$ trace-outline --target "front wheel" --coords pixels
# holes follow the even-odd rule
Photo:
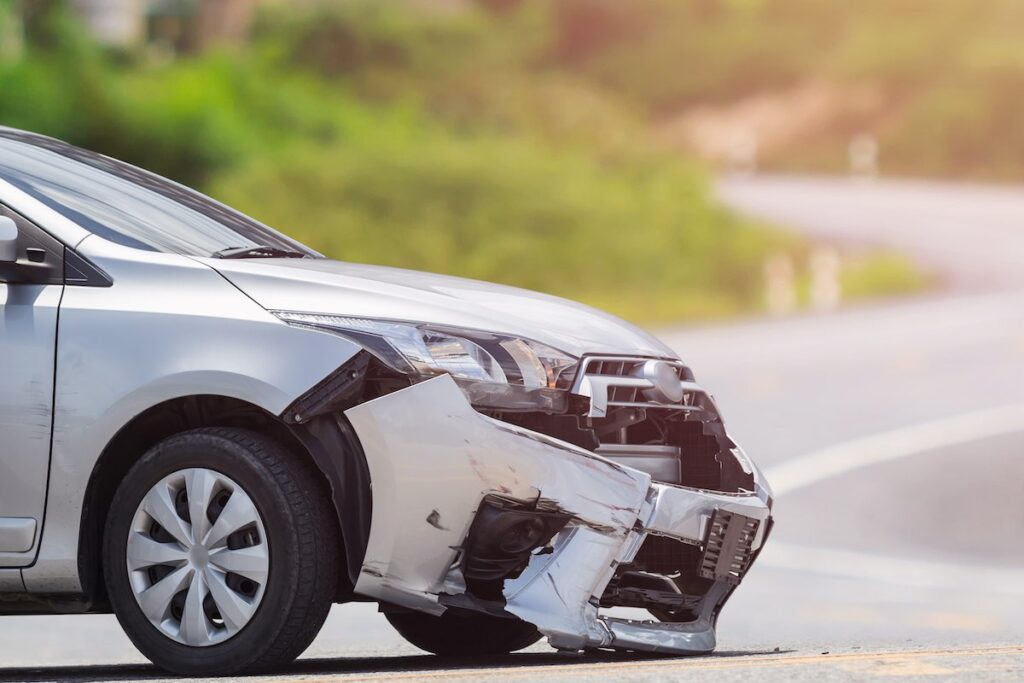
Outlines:
[[[104,539],[104,572],[110,601],[124,630],[142,653],[161,668],[183,675],[215,676],[269,669],[288,663],[308,647],[325,620],[335,595],[340,564],[338,533],[330,505],[316,478],[295,456],[270,439],[256,433],[238,429],[217,428],[195,430],[170,437],[149,451],[120,483],[108,516]]]
[[[416,612],[401,612],[387,613],[386,617],[393,627],[410,643],[426,651],[442,656],[490,656],[506,654],[528,647],[543,637],[533,625],[518,619],[494,617],[480,614],[467,614],[448,611],[439,616]]]

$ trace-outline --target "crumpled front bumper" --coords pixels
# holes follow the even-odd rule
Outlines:
[[[449,376],[441,376],[346,410],[365,452],[372,482],[373,513],[368,546],[355,592],[389,603],[438,615],[445,610],[444,599],[467,592],[458,564],[467,535],[485,495],[542,503],[571,515],[570,522],[551,541],[551,552],[532,555],[523,573],[504,582],[505,610],[535,625],[557,649],[611,648],[676,653],[707,653],[715,648],[715,624],[719,610],[738,580],[716,580],[700,603],[696,620],[684,623],[627,620],[600,615],[598,604],[618,565],[630,562],[650,533],[698,545],[707,543],[715,516],[729,513],[757,528],[746,540],[746,550],[755,555],[762,545],[770,517],[771,493],[755,466],[737,449],[735,456],[755,477],[756,491],[748,495],[723,494],[653,483],[648,474],[617,464],[573,445],[478,414]]]

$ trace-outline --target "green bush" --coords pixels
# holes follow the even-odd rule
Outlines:
[[[840,279],[844,300],[861,300],[886,295],[915,293],[933,283],[902,254],[889,252],[853,259],[844,264]]]
[[[849,119],[822,120],[787,144],[764,153],[762,168],[807,171],[846,172],[848,144],[853,134],[872,133],[881,140],[882,170],[893,174],[1020,180],[1024,175],[1024,135],[1019,124],[1024,107],[1019,84],[1024,68],[1024,4],[1014,0],[701,0],[686,2],[673,0],[537,0],[555,28],[548,63],[621,96],[654,121],[684,113],[689,106],[736,102],[768,91],[782,94],[801,83],[822,82],[841,88],[868,86],[880,95],[874,110]]]
[[[75,27],[62,19],[54,19],[50,28],[55,38],[55,45],[44,50],[31,45],[22,59],[0,65],[0,119],[4,124],[47,134],[139,164],[187,183],[200,184],[230,159],[223,134],[232,128],[216,118],[227,111],[213,96],[219,91],[217,83],[194,83],[182,87],[166,78],[154,83],[152,74],[135,79],[124,73],[94,46],[85,41]],[[150,91],[140,90],[147,82],[153,85]]]
[[[761,263],[769,252],[802,250],[798,241],[731,215],[713,202],[703,172],[690,162],[649,147],[642,113],[659,102],[644,94],[661,76],[645,71],[636,91],[607,89],[616,75],[588,57],[561,52],[567,9],[558,3],[490,3],[501,11],[425,12],[401,3],[358,0],[297,11],[292,7],[271,9],[261,19],[254,43],[241,49],[170,59],[147,52],[111,54],[97,48],[61,13],[37,17],[23,58],[0,62],[0,91],[19,95],[0,98],[0,122],[45,133],[124,159],[199,188],[340,259],[449,273],[522,286],[584,300],[642,322],[721,315],[760,307]],[[720,72],[695,73],[679,87],[699,90],[736,65],[725,64]],[[659,50],[677,50],[668,44],[646,46],[631,58],[638,64],[654,63]],[[742,43],[750,25],[722,38],[722,46]],[[616,21],[610,22],[606,39],[615,42]]]
[[[212,185],[213,194],[284,230],[335,258],[441,272],[517,285],[581,299],[638,319],[665,318],[696,313],[711,314],[750,308],[758,299],[761,259],[768,249],[788,245],[784,238],[736,220],[711,203],[701,173],[678,164],[650,159],[608,168],[582,153],[550,150],[524,139],[455,136],[428,128],[375,121],[333,146],[294,148],[284,155],[254,160]]]

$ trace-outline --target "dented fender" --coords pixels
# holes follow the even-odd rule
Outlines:
[[[488,418],[472,409],[451,377],[444,375],[346,410],[346,414],[361,441],[369,469],[373,494],[373,512],[367,549],[355,592],[431,613],[444,612],[437,599],[484,495],[495,493],[518,499],[552,501],[573,517],[580,527],[597,529],[620,544],[635,524],[651,484],[648,475],[612,463],[566,443]]]
[[[761,521],[769,518],[770,498],[766,487],[748,495],[719,494],[651,482],[650,475],[613,462],[571,444],[484,416],[473,409],[452,378],[444,375],[353,407],[345,412],[363,446],[372,484],[373,512],[367,548],[354,592],[417,611],[441,615],[449,598],[468,593],[459,565],[470,528],[485,497],[496,496],[565,513],[570,520],[549,542],[544,552],[533,553],[523,571],[502,584],[505,611],[535,625],[556,648],[572,650],[607,647],[669,652],[708,652],[715,647],[714,622],[732,587],[717,581],[703,602],[697,621],[683,624],[615,619],[599,615],[599,600],[619,564],[630,562],[649,533],[663,535],[699,546],[706,537],[717,510]],[[751,543],[755,552],[764,541],[764,523]]]

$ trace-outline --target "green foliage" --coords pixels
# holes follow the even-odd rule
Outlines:
[[[808,171],[846,171],[849,136],[870,131],[882,141],[882,171],[899,174],[1020,180],[1024,175],[1024,138],[1020,124],[1024,103],[1019,85],[1024,69],[1024,4],[1017,0],[686,0],[630,0],[629,4],[608,0],[537,0],[550,11],[556,28],[549,63],[622,95],[654,120],[680,113],[697,104],[726,103],[811,82],[873,87],[880,95],[880,105],[850,120],[822,121],[816,129],[762,158],[768,168]]]
[[[62,14],[51,19],[49,30],[57,45],[44,50],[31,43],[24,58],[0,67],[0,119],[4,124],[44,133],[139,164],[189,183],[201,183],[228,158],[220,133],[230,128],[222,125],[219,131],[214,120],[221,110],[207,99],[216,88],[196,83],[183,87],[169,79],[147,93],[127,86],[134,80],[107,60]],[[136,85],[143,86],[154,74],[136,80]]]
[[[931,284],[928,278],[902,255],[898,253],[889,252],[853,260],[844,264],[840,280],[844,298],[851,300],[864,299],[886,295],[917,292]]]
[[[671,72],[646,71],[631,90],[616,80],[615,65],[589,54],[590,38],[566,34],[572,3],[490,2],[491,11],[428,12],[402,2],[354,0],[313,6],[306,13],[284,4],[262,15],[253,44],[244,48],[173,59],[150,51],[113,55],[93,46],[58,8],[34,16],[28,47],[21,58],[0,62],[0,123],[42,132],[118,157],[202,189],[337,258],[450,273],[528,287],[584,300],[642,322],[728,314],[760,306],[761,263],[767,253],[801,250],[798,241],[729,214],[712,201],[703,172],[691,163],[648,146],[643,113],[662,102],[648,89]],[[694,51],[743,43],[762,5],[740,0],[713,10],[736,15],[742,24],[719,43],[685,47]],[[747,52],[738,62],[693,75],[684,89],[667,96],[666,102],[712,87],[721,74],[757,60]],[[643,28],[610,1],[601,40],[616,44],[617,32]],[[676,46],[662,42],[641,47],[631,59],[649,65],[677,56]],[[675,3],[643,0],[647,8],[672,8]],[[793,38],[781,21],[779,42]]]
[[[632,317],[650,318],[651,311],[631,307],[644,298],[711,296],[732,310],[750,307],[758,298],[761,256],[768,248],[787,245],[787,240],[731,218],[709,201],[701,176],[689,168],[660,161],[639,161],[626,168],[607,168],[576,152],[555,152],[526,140],[491,137],[458,138],[414,125],[397,130],[387,121],[391,134],[383,137],[378,130],[353,131],[346,144],[294,149],[282,157],[256,160],[213,187],[214,194],[291,233],[325,253],[338,258],[437,271],[518,285],[604,304]],[[662,315],[677,315],[698,308],[691,299],[666,308]],[[281,188],[303,188],[302,192],[285,191]]]

